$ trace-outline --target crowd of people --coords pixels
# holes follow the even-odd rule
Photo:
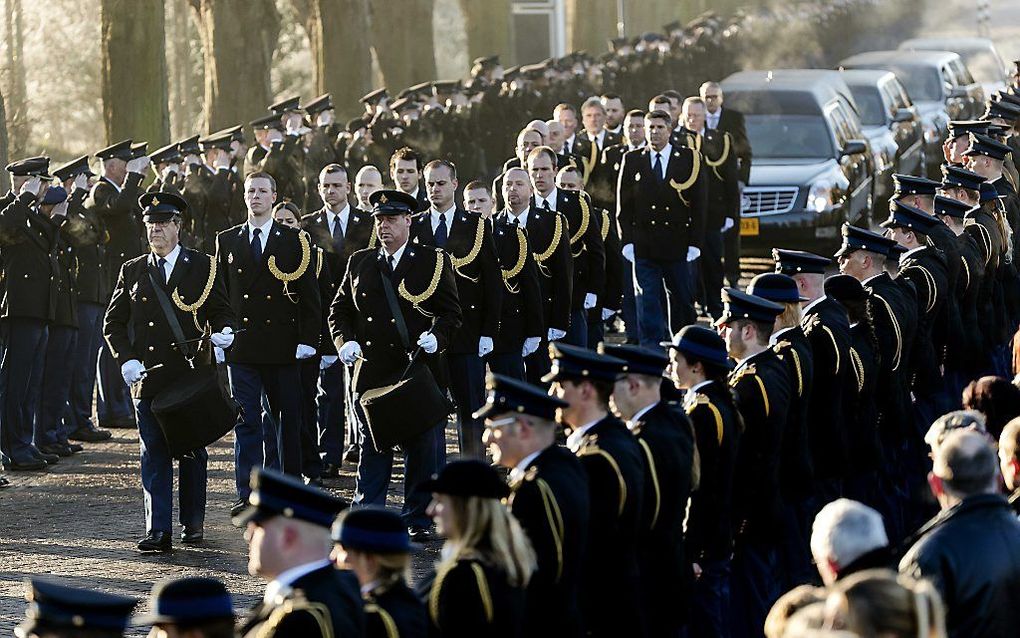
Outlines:
[[[127,139],[96,152],[98,177],[85,155],[52,170],[45,156],[8,164],[13,189],[0,200],[0,265],[3,273],[0,460],[8,473],[37,472],[110,436],[108,427],[138,427],[145,524],[141,553],[172,551],[174,464],[178,466],[180,542],[204,543],[207,444],[233,429],[236,500],[229,513],[249,545],[249,571],[267,582],[264,601],[236,627],[230,596],[220,582],[189,577],[156,586],[149,615],[133,619],[161,635],[402,636],[1009,636],[1020,615],[1020,389],[1012,383],[1011,340],[1020,323],[1020,281],[1015,264],[1020,210],[1013,153],[1020,141],[1020,61],[1008,90],[991,96],[983,119],[950,123],[941,181],[901,174],[880,232],[846,224],[835,256],[775,247],[773,268],[740,287],[739,202],[754,157],[741,114],[727,107],[719,83],[703,82],[694,96],[637,83],[629,92],[590,94],[591,60],[574,56],[506,71],[495,57],[476,60],[470,82],[413,87],[390,102],[384,89],[365,95],[366,115],[339,129],[330,96],[282,99],[252,123],[252,146],[241,125],[153,150]],[[34,580],[22,636],[120,636],[137,600]],[[682,66],[688,29],[614,44],[619,82],[628,82],[627,55]],[[487,94],[509,109],[481,120],[517,123],[512,143],[482,125],[467,137],[478,144],[447,145],[432,124],[487,108]],[[439,538],[444,546],[434,573],[412,587],[406,573],[417,544]],[[345,462],[357,464],[354,500],[349,505],[328,489]],[[404,458],[402,510],[386,508],[396,454]],[[454,414],[459,458],[447,463],[446,430]],[[93,391],[98,386],[99,426],[91,420]]]

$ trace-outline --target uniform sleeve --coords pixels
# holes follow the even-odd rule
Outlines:
[[[556,328],[564,331],[568,330],[573,281],[573,259],[570,248],[569,239],[569,225],[563,214],[555,213],[557,219],[562,225],[563,231],[558,245],[549,259],[549,266],[553,274],[552,289],[552,316],[545,319],[548,327]]]
[[[298,316],[299,328],[299,343],[314,347],[318,346],[322,328],[322,302],[316,274],[315,254],[313,250],[308,266],[296,282],[296,290],[298,297],[299,312]],[[295,234],[295,243],[301,240]],[[301,246],[295,246],[298,251],[302,251]]]
[[[23,193],[16,198],[2,210],[0,210],[0,245],[9,246],[25,241],[25,235],[22,231],[26,226],[31,204],[35,201],[35,196],[29,193]]]
[[[542,315],[544,307],[541,296],[541,288],[536,263],[530,249],[525,249],[525,263],[523,268],[516,278],[522,296],[524,315],[524,333],[526,337],[541,337],[545,335],[546,318]],[[517,229],[517,233],[525,233],[524,229]]]
[[[358,340],[355,331],[355,318],[357,311],[354,300],[354,295],[352,279],[352,273],[355,267],[354,261],[357,256],[352,256],[349,260],[343,279],[331,304],[328,321],[331,337],[338,351],[345,341]]]
[[[690,231],[688,239],[689,245],[701,248],[704,243],[705,226],[707,214],[708,190],[708,178],[705,172],[707,167],[702,160],[699,172],[694,184],[684,193],[684,197],[688,200],[691,219]],[[697,151],[690,150],[692,157]]]
[[[617,197],[616,220],[621,247],[633,243],[633,222],[632,209],[634,204],[633,199],[634,184],[633,175],[636,169],[634,155],[628,153],[624,155],[617,183]]]
[[[483,285],[483,304],[482,313],[483,321],[481,335],[493,338],[498,334],[504,288],[502,281],[502,276],[493,238],[491,221],[482,221],[485,227],[482,247],[479,256],[479,261]]]
[[[559,582],[563,567],[563,547],[564,525],[559,503],[548,484],[539,476],[531,480],[525,480],[514,495],[510,510],[525,531],[535,552],[539,569],[552,566],[553,571],[545,575],[544,582]]]
[[[213,332],[219,332],[225,327],[229,327],[233,330],[238,329],[236,317],[229,301],[224,283],[224,279],[218,271],[217,259],[209,256],[209,267],[217,269],[209,295],[202,309],[205,319],[211,327]]]
[[[606,266],[605,246],[602,238],[600,212],[598,208],[594,207],[586,194],[580,192],[579,199],[581,205],[586,206],[590,220],[583,239],[586,250],[586,257],[588,261],[588,281],[590,289],[582,292],[595,294],[601,300],[605,292]]]
[[[125,279],[126,263],[121,268],[116,285],[104,318],[103,333],[112,354],[119,365],[127,361],[139,358],[133,351],[128,329],[131,318],[131,305],[130,294]]]
[[[437,251],[436,258],[442,260],[443,264],[439,283],[434,294],[427,300],[428,312],[436,318],[432,332],[436,336],[438,343],[438,352],[442,351],[448,346],[451,334],[462,324],[462,313],[457,292],[455,274],[449,257],[445,252]],[[412,342],[416,340],[416,335],[409,335]]]

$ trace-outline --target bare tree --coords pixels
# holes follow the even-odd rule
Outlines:
[[[436,71],[432,22],[433,18],[433,0],[404,0],[397,2],[390,0],[370,0],[372,41],[385,83],[393,92],[414,84],[435,79]]]
[[[513,58],[512,0],[459,0],[464,19],[468,45],[468,59],[472,60],[478,57],[499,54],[503,63],[508,65]]]
[[[6,116],[3,95],[0,91],[0,165],[6,166],[8,162],[8,136],[6,124]],[[5,192],[10,188],[10,179],[7,171],[0,171],[0,191]]]
[[[102,77],[104,121],[107,142],[129,137],[150,142],[154,145],[164,144],[169,138],[169,121],[167,75],[164,36],[165,20],[163,3],[158,0],[101,0],[102,37]]]
[[[24,42],[22,0],[5,0],[6,34],[6,63],[7,81],[6,90],[9,119],[8,124],[10,151],[11,155],[19,157],[25,154],[31,132],[31,122],[28,116],[27,107],[26,68],[24,57]]]
[[[167,0],[166,5],[167,30],[166,35],[171,132],[174,139],[184,137],[201,128],[202,107],[201,48],[196,23],[192,21],[192,13],[187,0]]]
[[[245,122],[266,111],[265,106],[271,102],[270,73],[276,41],[280,30],[280,15],[273,0],[188,0],[198,13],[204,60],[205,94],[204,102],[206,130],[210,131]]]

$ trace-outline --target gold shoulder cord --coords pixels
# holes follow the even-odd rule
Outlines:
[[[577,233],[570,237],[570,245],[572,246],[582,239],[588,228],[590,223],[590,210],[584,196],[578,195],[581,214],[581,221]],[[586,249],[583,245],[577,253],[571,253],[576,258]]]
[[[310,263],[310,255],[311,251],[309,242],[306,233],[302,233],[298,236],[302,253],[300,262],[296,270],[290,273],[284,273],[278,268],[275,255],[271,255],[268,259],[267,263],[271,274],[277,279],[283,283],[283,294],[294,303],[298,303],[288,289],[289,282],[299,279],[306,271]]]
[[[215,259],[209,259],[210,268],[207,280],[202,292],[194,304],[185,304],[179,292],[179,288],[174,289],[171,296],[175,306],[183,312],[191,313],[195,325],[198,330],[202,331],[205,329],[198,323],[197,312],[206,301],[210,293],[214,283],[216,275],[216,263]]]
[[[609,230],[610,218],[608,210],[602,209],[603,216],[602,214],[603,225],[601,231],[601,236],[604,243],[608,235]]]
[[[683,191],[687,190],[695,183],[700,172],[700,153],[696,151],[692,151],[692,166],[690,175],[688,179],[682,183],[678,183],[675,179],[670,179],[670,185],[677,193],[681,200],[686,205],[690,204],[683,195]]]
[[[855,375],[857,380],[858,392],[862,392],[865,382],[865,372],[862,359],[855,348],[851,347],[850,350],[851,359],[853,364]]]
[[[706,154],[705,159],[705,164],[711,167],[716,176],[719,180],[723,180],[717,169],[720,166],[727,160],[730,150],[730,137],[729,133],[724,133],[723,144],[723,149],[720,157],[713,161]]]
[[[429,614],[435,626],[441,629],[439,621],[439,612],[440,598],[442,586],[448,572],[450,568],[443,568],[437,572],[429,593]]]
[[[387,638],[399,638],[399,630],[392,616],[386,610],[374,603],[365,603],[364,608],[365,614],[377,614],[384,627]]]
[[[427,317],[433,316],[420,307],[420,304],[427,300],[433,295],[437,288],[441,278],[443,266],[443,253],[441,249],[436,249],[436,262],[434,271],[430,282],[423,292],[414,296],[408,291],[404,281],[402,280],[398,287],[398,292],[401,297],[412,304],[415,310]]]
[[[518,227],[516,231],[518,242],[518,256],[515,264],[510,270],[501,269],[503,281],[508,291],[512,294],[518,294],[518,289],[516,285],[511,285],[510,280],[517,276],[523,269],[525,265],[527,257],[527,239],[523,230]]]
[[[966,259],[961,257],[961,262],[963,269],[963,271],[966,276],[966,283],[964,288],[965,292],[969,290],[971,281],[971,277],[970,273],[969,266]]]
[[[258,629],[257,638],[272,638],[276,636],[280,624],[291,614],[297,612],[304,612],[309,614],[319,626],[322,638],[333,638],[332,624],[328,609],[320,603],[314,603],[303,600],[291,600],[276,608],[265,623]]]
[[[899,324],[895,314],[890,305],[884,298],[875,293],[875,298],[882,302],[889,316],[894,329],[897,344],[894,359],[893,371],[898,370],[901,361],[902,345],[902,336]]]
[[[839,348],[835,337],[831,329],[823,324],[819,324],[829,337],[832,343],[835,354],[835,374],[839,373],[841,364]]]
[[[597,445],[586,445],[578,452],[579,456],[599,455],[604,457],[610,465],[614,472],[618,480],[620,495],[618,510],[618,515],[622,515],[625,508],[627,496],[627,487],[618,463],[607,451],[603,450]]]
[[[469,252],[462,258],[455,257],[452,253],[450,254],[453,267],[457,274],[473,282],[477,282],[479,278],[472,278],[459,271],[461,267],[469,265],[475,260],[480,252],[483,242],[484,237],[485,221],[484,219],[479,218],[476,230],[473,246]]]
[[[471,567],[476,579],[476,582],[480,597],[486,617],[488,623],[492,623],[494,616],[494,606],[486,577],[483,568],[479,564],[472,562]]]
[[[563,561],[564,524],[561,511],[557,501],[548,484],[544,479],[538,478],[536,482],[540,494],[542,498],[547,518],[556,549],[557,555],[557,567],[556,582],[559,582],[562,577]]]
[[[598,147],[596,143],[592,141],[591,145],[590,158],[581,158],[583,169],[582,182],[586,185],[590,177],[592,170],[597,162],[598,158]]]
[[[644,439],[638,438],[638,442],[642,449],[647,460],[652,477],[655,497],[655,504],[653,516],[650,526],[654,528],[657,521],[660,509],[661,501],[661,491],[655,463],[651,450],[648,444]]]
[[[724,427],[721,413],[706,395],[697,394],[695,400],[685,403],[685,412],[690,416],[698,406],[703,405],[708,407],[713,415],[716,427],[717,440],[718,444],[722,444],[724,433]]]
[[[317,254],[316,277],[318,279],[321,273],[323,262],[323,253],[322,249],[318,249],[316,253]]]
[[[549,277],[550,273],[544,264],[554,253],[559,244],[562,237],[562,231],[563,219],[561,215],[556,214],[554,228],[553,236],[547,249],[543,252],[534,254],[534,258],[540,271],[542,272],[544,276]]]

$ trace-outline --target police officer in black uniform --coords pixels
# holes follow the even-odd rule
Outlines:
[[[589,524],[589,493],[587,476],[579,460],[568,450],[556,444],[556,412],[569,404],[551,396],[542,388],[500,375],[491,375],[487,380],[488,398],[485,406],[475,414],[486,421],[486,440],[494,462],[509,470],[510,493],[507,506],[526,532],[536,553],[537,568],[528,585],[528,601],[525,631],[527,636],[581,636],[583,624],[580,614],[579,595]]]
[[[138,544],[139,551],[170,551],[172,543],[173,462],[164,434],[152,412],[152,400],[185,371],[196,366],[214,364],[209,344],[181,344],[166,311],[172,310],[186,341],[208,336],[213,345],[226,349],[232,343],[235,318],[211,257],[180,245],[181,214],[188,204],[181,197],[170,193],[146,193],[139,200],[151,250],[149,254],[128,261],[122,268],[104,320],[104,335],[128,385],[132,388],[141,444],[141,476],[145,496],[146,536]],[[180,458],[180,518],[183,528],[181,538],[184,543],[198,543],[204,538],[207,451],[198,449]]]
[[[549,349],[553,367],[542,380],[553,383],[551,394],[569,404],[561,410],[561,420],[572,430],[566,442],[569,449],[579,458],[588,478],[590,520],[581,589],[581,608],[588,636],[647,636],[637,551],[642,534],[645,477],[641,446],[621,421],[609,412],[610,395],[625,363],[619,359],[567,344],[552,344]],[[600,559],[609,555],[615,556],[611,563]]]

